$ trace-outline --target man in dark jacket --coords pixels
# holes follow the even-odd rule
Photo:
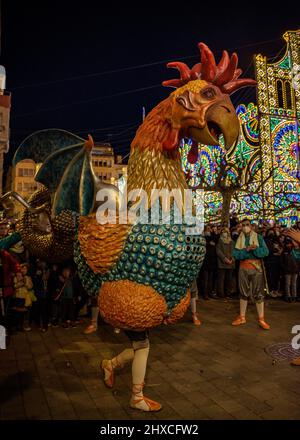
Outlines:
[[[202,267],[200,273],[199,272],[200,291],[203,295],[205,299],[213,298],[217,298],[215,291],[215,275],[217,271],[217,259],[216,250],[217,236],[211,232],[211,228],[209,225],[205,225],[204,234],[206,241],[206,252]]]
[[[266,231],[265,242],[269,250],[269,255],[265,259],[265,266],[267,279],[271,297],[276,297],[280,296],[279,289],[281,269],[280,264],[280,256],[283,249],[279,239],[274,228],[271,228]]]
[[[288,302],[292,302],[296,301],[297,295],[297,284],[298,274],[300,269],[299,262],[295,256],[293,251],[294,249],[294,245],[292,240],[289,236],[285,238],[284,248],[281,255],[281,265],[285,280],[285,300]]]

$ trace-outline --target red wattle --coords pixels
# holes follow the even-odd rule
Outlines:
[[[193,144],[187,156],[187,159],[190,164],[195,164],[197,162],[198,158],[198,146],[197,144]]]
[[[170,128],[169,132],[166,138],[163,142],[163,148],[166,150],[171,150],[177,147],[178,145],[178,140],[179,130],[176,128],[172,128],[174,127]]]

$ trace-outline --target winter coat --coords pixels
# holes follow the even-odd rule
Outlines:
[[[24,306],[29,308],[32,304],[32,293],[31,293],[33,285],[30,277],[26,275],[18,277],[18,275],[17,274],[14,278],[15,293],[15,297],[19,299],[24,299],[25,301]]]
[[[61,299],[74,299],[74,285],[73,278],[71,275],[69,278],[65,279],[61,295]]]
[[[281,266],[282,270],[285,275],[290,274],[294,274],[299,273],[299,260],[296,259],[292,251],[286,249],[282,252],[281,257]]]
[[[216,238],[214,237],[205,237],[206,241],[206,252],[202,267],[202,270],[207,271],[215,271],[217,268],[217,264],[216,243]]]
[[[221,238],[217,243],[216,247],[216,251],[218,263],[218,268],[223,269],[234,269],[235,267],[235,261],[233,257],[233,251],[235,244],[233,240],[232,240],[228,243],[224,243],[224,242]],[[232,264],[227,264],[225,261],[225,257],[232,260]]]
[[[9,252],[5,250],[1,250],[0,252],[2,268],[2,274],[0,283],[0,287],[2,287],[2,293],[4,297],[14,296],[14,274],[20,270],[20,267],[18,262],[15,258],[11,256]]]
[[[33,283],[35,294],[38,300],[39,299],[44,299],[48,298],[49,294],[48,287],[48,272],[47,270],[43,271],[39,269],[38,269],[33,277]]]
[[[282,247],[277,237],[267,237],[266,239],[265,237],[265,242],[269,250],[269,254],[265,259],[265,264],[270,265],[276,264],[280,257],[282,249]]]
[[[58,269],[57,271],[52,270],[50,273],[48,283],[48,290],[50,295],[54,298],[58,295],[61,289],[62,285],[62,284],[59,278],[59,273]]]

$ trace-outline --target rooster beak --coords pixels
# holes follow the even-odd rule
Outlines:
[[[206,116],[207,128],[211,137],[219,144],[219,139],[222,134],[224,138],[224,142],[226,150],[230,149],[239,136],[239,128],[240,130],[239,120],[237,116],[234,108],[229,98],[225,95],[224,99],[213,105],[207,110]]]
[[[238,138],[240,125],[239,124],[239,120],[230,99],[227,95],[223,95],[223,97],[216,102],[215,102],[206,110],[204,126],[202,128],[196,127],[189,127],[189,135],[197,142],[207,145],[219,145],[221,135],[223,135],[226,150],[230,149],[230,148]]]

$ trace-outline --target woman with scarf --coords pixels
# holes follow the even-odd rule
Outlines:
[[[242,231],[237,239],[233,253],[233,255],[236,260],[240,260],[239,275],[238,275],[240,295],[240,315],[232,323],[233,326],[238,326],[246,323],[246,319],[245,317],[249,298],[252,298],[256,304],[258,315],[258,322],[260,327],[266,330],[270,330],[270,326],[265,322],[264,315],[264,309],[265,283],[263,271],[263,264],[262,259],[269,255],[269,251],[262,236],[256,233],[252,228],[249,219],[244,219],[242,222]]]
[[[216,250],[218,266],[217,286],[218,296],[224,299],[226,296],[231,297],[233,290],[233,277],[235,266],[235,261],[233,255],[234,243],[231,237],[229,229],[227,227],[223,227],[221,230],[220,238],[216,246]]]

